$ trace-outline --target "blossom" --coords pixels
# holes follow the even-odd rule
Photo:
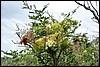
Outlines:
[[[85,53],[88,51],[86,50],[82,51]]]
[[[46,42],[46,46],[50,47],[54,45],[55,43],[55,41],[48,40],[48,42]]]

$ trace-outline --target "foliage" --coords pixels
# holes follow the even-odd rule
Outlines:
[[[29,14],[33,14],[31,15],[29,15],[29,19],[32,19],[33,21],[34,22],[30,22],[30,27],[29,31],[33,32],[32,33],[32,38],[30,39],[26,38],[28,39],[27,44],[28,45],[24,44],[26,47],[26,48],[19,52],[17,51],[6,52],[2,51],[5,54],[13,56],[11,57],[13,58],[7,57],[3,57],[2,60],[2,66],[4,66],[4,64],[8,63],[7,66],[41,66],[94,66],[96,65],[99,58],[98,49],[99,43],[95,44],[95,46],[90,43],[85,33],[83,34],[75,34],[75,30],[81,25],[78,20],[73,20],[71,16],[73,16],[70,14],[73,14],[76,10],[76,9],[71,12],[67,13],[69,14],[64,14],[63,12],[62,16],[64,16],[64,19],[62,21],[58,21],[55,19],[54,19],[52,15],[50,15],[48,11],[46,11],[47,6],[48,4],[43,7],[43,9],[39,10],[38,10],[34,4],[32,8],[32,5],[29,6],[27,2],[24,1],[23,4],[24,5],[23,9],[29,9]],[[5,59],[7,59],[7,62],[5,62]],[[21,34],[21,31],[18,33]],[[45,15],[46,14],[48,15]]]
[[[6,52],[5,54],[11,53],[12,54],[16,54],[17,57],[13,56],[15,55],[10,55],[13,57],[9,57],[5,56],[1,58],[1,64],[2,62],[1,66],[38,66],[39,65],[40,67],[41,63],[37,62],[39,60],[34,56],[32,55],[32,51],[31,51],[27,49],[23,50],[18,52],[18,50],[16,50],[16,53],[10,52]]]

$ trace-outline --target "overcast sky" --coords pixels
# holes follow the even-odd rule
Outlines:
[[[15,34],[15,30],[17,29],[16,27],[16,23],[20,25],[21,26],[26,26],[24,25],[30,22],[30,20],[28,18],[28,11],[24,9],[22,9],[23,3],[22,1],[1,1],[1,50],[7,51],[12,50],[20,50],[25,48],[23,47],[18,47],[18,44],[13,44],[11,40],[15,41],[15,42],[17,41],[18,43],[19,39]],[[56,19],[60,21],[61,19],[61,12],[63,12],[67,13],[68,11],[72,11],[74,9],[78,6],[74,1],[31,1],[27,3],[31,4],[35,4],[36,5],[38,9],[42,9],[44,4],[45,6],[48,2],[49,4],[47,9],[49,12],[49,13],[53,15]],[[88,33],[88,37],[90,38],[92,37],[93,39],[92,35],[99,36],[98,33],[94,33],[93,31],[99,32],[99,26],[98,24],[93,22],[91,19],[93,16],[91,12],[86,10],[82,7],[81,6],[73,16],[73,19],[75,19],[79,21],[83,21],[81,22],[82,26],[75,31],[78,33],[83,33],[87,32]],[[97,8],[99,11],[99,5],[98,3],[98,8]],[[3,54],[2,55],[3,57]]]

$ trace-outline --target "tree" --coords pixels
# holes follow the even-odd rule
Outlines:
[[[79,2],[75,1],[77,4],[83,7],[87,10],[88,10],[92,13],[94,17],[90,18],[97,21],[93,21],[99,24],[99,13],[96,8],[97,8],[97,2],[99,1],[96,1],[96,7],[94,7],[92,2],[90,1],[84,1],[84,3],[83,4]]]
[[[92,45],[90,43],[87,37],[86,38],[86,33],[82,34],[81,33],[77,34],[75,34],[75,30],[80,26],[81,26],[80,22],[77,20],[73,20],[72,16],[76,11],[77,8],[74,10],[68,13],[68,14],[63,13],[60,15],[64,17],[65,18],[61,21],[57,21],[51,14],[50,16],[49,12],[45,10],[48,6],[48,4],[43,7],[42,9],[38,9],[35,5],[28,5],[28,4],[25,0],[23,3],[23,9],[28,9],[29,11],[29,16],[28,14],[29,19],[33,20],[34,21],[30,22],[30,27],[28,31],[26,31],[25,36],[23,35],[22,37],[20,36],[22,31],[21,31],[19,27],[17,26],[19,32],[16,33],[20,39],[21,39],[20,44],[24,45],[27,49],[20,51],[21,52],[16,51],[6,52],[2,51],[4,54],[11,55],[13,60],[11,61],[10,59],[10,64],[12,62],[16,62],[16,64],[16,66],[18,62],[18,65],[33,65],[35,64],[37,66],[84,66],[82,65],[87,66],[92,65],[90,66],[95,66],[98,61],[98,43],[97,45],[96,43],[97,47],[95,47]],[[37,61],[34,61],[35,60]],[[13,64],[14,65],[15,63]]]

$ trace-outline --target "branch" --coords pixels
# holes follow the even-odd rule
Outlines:
[[[20,36],[17,31],[16,33],[21,40],[21,38]]]
[[[99,18],[91,8],[89,8],[82,4],[76,1],[75,1],[78,5],[82,6],[87,10],[91,11],[93,14],[96,20],[98,20],[98,25],[99,23]]]
[[[37,57],[42,63],[46,65],[46,64],[43,60],[45,59],[43,58],[42,60],[42,56],[40,54],[36,53],[34,49],[33,50],[32,46],[27,44],[31,49],[32,47],[32,51],[37,54],[34,56],[38,56]]]
[[[84,0],[84,4],[85,6],[85,2]]]
[[[87,2],[88,8],[90,8],[88,1]]]
[[[96,11],[97,15],[99,15],[97,10],[96,10],[90,0],[90,3],[93,9]]]
[[[61,49],[57,59],[59,59],[60,56],[62,52],[62,49]]]
[[[44,64],[46,65],[47,64],[43,61],[44,57],[42,60],[41,56],[42,57],[41,55],[35,52],[35,51],[31,45],[27,44],[26,45],[30,47],[28,48],[32,48],[33,53],[36,53],[36,55],[34,56],[37,56],[40,61]],[[15,44],[20,44],[18,43],[13,42],[13,40],[11,41]],[[3,50],[2,52],[4,53]]]
[[[44,64],[46,65],[47,64],[43,61],[44,57],[42,60],[42,56],[39,54],[34,55],[37,56],[40,61]]]
[[[16,43],[12,40],[13,43],[15,44],[19,44],[21,43]]]

